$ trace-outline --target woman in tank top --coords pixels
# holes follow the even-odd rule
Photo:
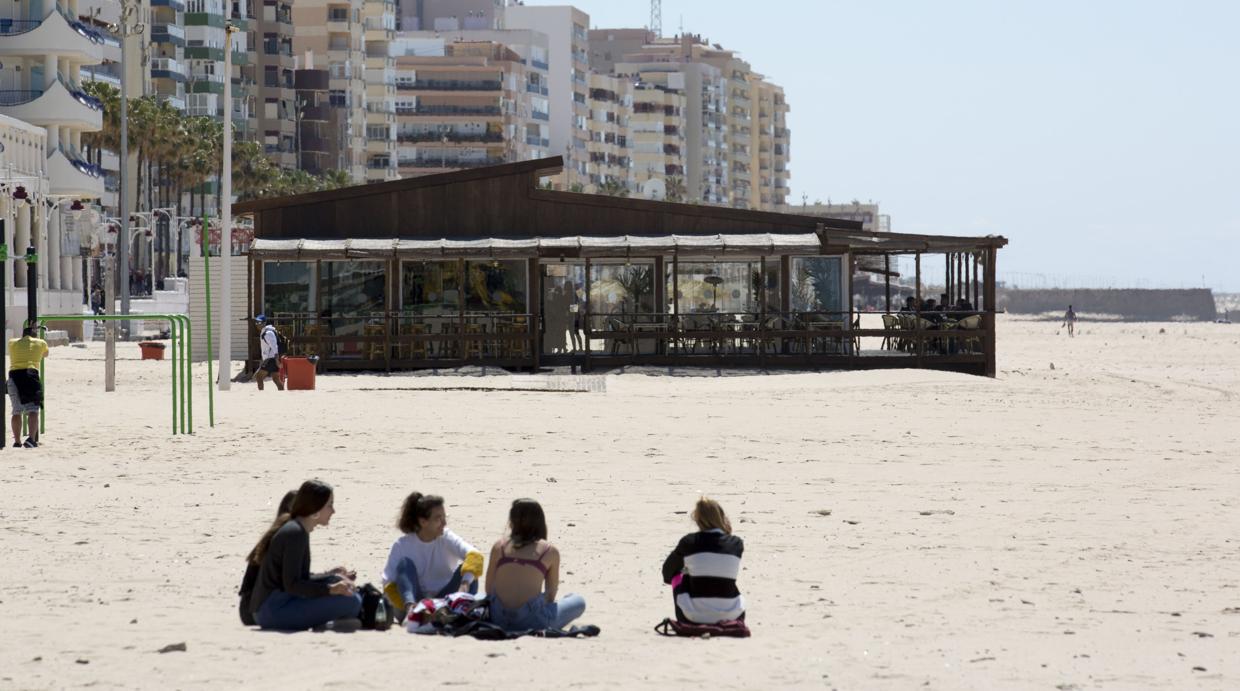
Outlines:
[[[585,612],[585,600],[580,595],[569,594],[556,601],[559,584],[560,552],[547,541],[547,528],[543,508],[533,499],[518,499],[513,502],[509,515],[509,535],[495,543],[492,548],[485,582],[491,621],[509,631],[561,629]]]

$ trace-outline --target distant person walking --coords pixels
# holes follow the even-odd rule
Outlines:
[[[38,446],[38,428],[39,416],[43,401],[43,391],[39,370],[42,359],[48,355],[49,350],[46,342],[36,337],[35,326],[28,325],[23,328],[22,337],[9,342],[10,367],[7,388],[12,410],[11,425],[14,447],[34,448]],[[22,418],[24,414],[29,434],[25,441],[21,442]]]
[[[1065,326],[1069,337],[1074,337],[1074,331],[1075,327],[1076,315],[1072,305],[1069,305],[1065,316],[1063,325]]]
[[[262,313],[255,317],[255,324],[259,331],[260,353],[261,360],[255,375],[258,390],[262,391],[264,387],[264,380],[269,373],[278,390],[284,390],[284,383],[280,371],[279,337],[275,328]]]

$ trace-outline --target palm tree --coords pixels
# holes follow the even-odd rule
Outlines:
[[[319,177],[320,181],[320,185],[319,189],[337,189],[350,186],[354,184],[347,172],[342,170],[329,170],[323,172]]]
[[[687,189],[683,178],[678,176],[673,176],[666,179],[665,184],[665,201],[677,203],[682,203],[687,195]]]
[[[606,196],[619,197],[628,197],[629,191],[627,187],[623,183],[613,178],[609,177],[598,187],[598,193]]]

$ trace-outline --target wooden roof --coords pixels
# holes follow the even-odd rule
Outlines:
[[[540,178],[559,173],[563,159],[554,157],[284,197],[234,203],[233,214],[254,216],[256,238],[271,240],[329,240],[356,239],[465,240],[564,237],[672,236],[817,233],[824,250],[864,253],[961,251],[1004,246],[1008,242],[1000,236],[968,237],[865,232],[860,222],[819,217],[546,190],[538,187]]]

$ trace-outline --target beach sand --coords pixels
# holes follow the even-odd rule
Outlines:
[[[169,436],[168,362],[137,361],[137,345],[121,344],[117,392],[103,393],[102,346],[54,348],[48,363],[48,428],[42,448],[1,452],[0,543],[7,567],[0,599],[0,688],[358,688],[451,684],[476,688],[650,688],[1223,689],[1240,687],[1240,453],[1240,325],[1082,323],[1071,341],[1053,323],[1002,318],[997,379],[915,370],[687,376],[635,372],[593,377],[320,376],[315,392],[261,392],[241,383],[216,397],[216,427],[208,427],[204,383],[197,386],[194,436]],[[271,518],[279,496],[313,476],[335,485],[337,516],[312,536],[314,567],[356,567],[362,581],[378,581],[402,498],[413,489],[446,496],[450,528],[485,551],[501,533],[512,498],[539,498],[563,556],[562,591],[584,594],[589,606],[581,621],[603,629],[598,639],[489,642],[373,632],[278,634],[246,629],[238,622],[236,593],[246,554]],[[651,630],[673,608],[659,569],[668,551],[691,526],[686,513],[701,492],[720,499],[747,546],[741,578],[753,638],[746,640],[665,640]],[[183,641],[185,652],[155,652]]]

